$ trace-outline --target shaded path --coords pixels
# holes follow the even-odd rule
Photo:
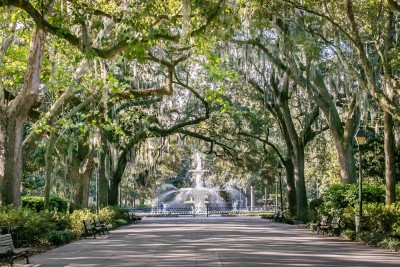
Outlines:
[[[334,237],[326,237],[312,233],[308,230],[289,225],[272,223],[256,218],[184,218],[150,219],[144,218],[141,223],[123,227],[113,231],[107,236],[102,238],[82,240],[47,252],[31,258],[31,266],[141,266],[145,267],[160,266],[231,266],[240,267],[249,266],[354,266],[372,267],[383,266],[400,266],[400,253],[393,253],[385,250],[373,248]]]

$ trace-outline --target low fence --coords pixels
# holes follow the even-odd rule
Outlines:
[[[208,206],[204,207],[178,208],[171,207],[165,208],[157,208],[157,207],[142,209],[130,209],[129,212],[142,216],[162,215],[167,216],[191,216],[193,217],[200,216],[198,217],[205,216],[209,217],[216,216],[244,214],[253,214],[269,212],[275,212],[275,205],[271,205],[266,207],[252,207],[235,209],[229,209],[221,207],[216,207]]]

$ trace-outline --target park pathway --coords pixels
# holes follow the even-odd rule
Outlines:
[[[327,237],[313,233],[309,230],[290,225],[267,222],[259,218],[220,217],[222,218],[162,218],[156,219],[144,218],[140,224],[134,224],[111,231],[109,235],[95,239],[84,239],[33,257],[30,265],[18,265],[22,266],[59,267],[63,266],[141,266],[145,267],[162,266],[180,266],[184,267],[199,266],[228,266],[241,267],[264,266],[346,266],[379,267],[400,266],[400,254],[381,249],[371,248],[364,245],[343,240],[337,237]]]

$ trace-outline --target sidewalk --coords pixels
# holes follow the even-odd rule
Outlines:
[[[184,267],[195,266],[229,266],[240,267],[249,266],[355,266],[371,267],[386,266],[400,266],[400,253],[395,253],[380,249],[372,248],[335,237],[329,237],[318,235],[307,229],[303,229],[290,225],[267,222],[259,218],[162,218],[154,219],[144,218],[141,223],[120,228],[111,232],[107,236],[96,239],[84,239],[33,257],[30,265],[18,265],[22,266],[46,266],[50,267],[67,266],[180,266]]]

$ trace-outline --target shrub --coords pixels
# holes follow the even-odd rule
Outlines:
[[[355,214],[358,213],[358,209],[356,207],[350,206],[345,208],[340,216],[341,220],[341,223],[344,229],[355,229]]]
[[[80,237],[84,231],[84,227],[83,222],[84,219],[89,219],[87,220],[93,221],[95,217],[95,214],[93,213],[88,209],[83,209],[85,210],[76,210],[70,215],[71,223],[70,229],[75,236]]]
[[[393,230],[397,232],[397,226],[400,219],[400,205],[392,205],[388,206],[384,204],[376,203],[370,203],[364,205],[364,214],[367,215],[366,226],[368,230],[381,233],[387,233],[391,234]]]
[[[44,210],[44,197],[36,196],[25,196],[21,197],[21,206],[29,208],[38,212]],[[58,196],[51,196],[49,201],[50,209],[51,210],[56,210],[60,212],[67,212],[68,208],[68,202],[62,198]]]
[[[50,210],[56,210],[60,212],[67,212],[68,210],[68,202],[64,199],[61,197],[53,195],[53,196],[50,197]]]
[[[337,215],[347,207],[353,205],[357,202],[357,189],[356,185],[352,184],[335,184],[330,187],[323,197],[326,208],[330,215]]]
[[[354,240],[359,241],[364,243],[367,245],[374,246],[376,247],[381,242],[385,239],[385,235],[384,235],[380,233],[366,231],[362,231],[358,233],[357,232],[356,239]]]
[[[50,244],[58,246],[70,243],[74,238],[75,237],[73,233],[72,232],[67,230],[61,231],[52,230],[48,232],[46,238],[47,240]]]
[[[99,210],[99,218],[101,221],[107,223],[105,224],[110,224],[112,220],[113,220],[117,217],[118,217],[119,212],[117,208],[116,207],[108,206]]]
[[[33,242],[37,242],[49,230],[55,229],[55,223],[51,220],[51,216],[48,212],[44,212],[38,213],[35,211],[28,208],[17,208],[15,209],[6,207],[1,209],[0,213],[1,223],[3,225],[15,225],[20,227],[18,229],[20,240],[26,240],[30,244]]]
[[[21,200],[22,207],[25,207],[34,210],[38,212],[44,209],[44,197],[36,196],[23,196],[22,195]]]
[[[378,244],[379,247],[389,249],[393,251],[399,251],[400,249],[400,241],[398,239],[389,237],[384,239],[380,242]]]
[[[354,207],[358,205],[358,185],[354,184],[336,184],[331,186],[328,190],[323,196],[324,207],[324,211],[332,216],[340,216],[344,209],[350,206]],[[385,189],[384,185],[378,184],[363,184],[363,203],[385,203]]]
[[[325,208],[323,199],[322,198],[318,198],[310,201],[309,206],[309,210],[310,210],[309,214],[310,218],[309,218],[311,222],[318,222],[321,216],[327,213],[324,208]]]
[[[341,232],[341,237],[343,237],[345,239],[354,241],[356,237],[356,232],[354,230],[346,229]]]

